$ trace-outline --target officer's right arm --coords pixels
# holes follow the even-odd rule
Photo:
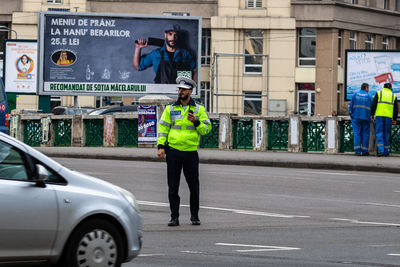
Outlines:
[[[168,135],[171,127],[170,110],[170,105],[168,105],[165,109],[160,119],[158,126],[158,134],[157,145],[158,149],[165,149],[165,146],[168,139]]]

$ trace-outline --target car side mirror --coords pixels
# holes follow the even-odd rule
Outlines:
[[[37,172],[36,181],[37,185],[41,187],[45,187],[45,181],[48,179],[49,175],[49,174],[47,170],[43,165],[37,164],[36,165]]]

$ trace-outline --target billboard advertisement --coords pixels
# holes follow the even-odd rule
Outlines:
[[[5,78],[5,89],[7,93],[26,94],[37,94],[37,44],[36,40],[5,40],[4,67],[3,71],[4,71],[3,77]]]
[[[392,91],[400,98],[400,51],[386,50],[346,50],[345,82],[345,88],[346,100],[351,100],[353,93],[361,89],[361,83],[369,83],[369,92],[373,97],[376,92],[383,88],[384,83],[392,83]]]
[[[40,12],[39,18],[39,54],[40,62],[39,85],[39,94],[48,95],[88,95],[111,96],[138,96],[152,94],[176,95],[177,91],[175,80],[177,76],[184,76],[192,78],[198,83],[200,75],[200,56],[201,17],[190,17],[162,16],[90,13]],[[194,90],[193,94],[197,98],[200,94],[199,90]]]
[[[138,142],[141,143],[156,143],[157,141],[157,106],[155,105],[149,105],[145,106],[143,105],[138,107]]]

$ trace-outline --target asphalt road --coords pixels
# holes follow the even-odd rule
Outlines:
[[[134,193],[140,204],[144,225],[144,246],[139,257],[123,267],[138,266],[400,266],[400,222],[399,218],[400,206],[400,175],[366,172],[296,169],[202,164],[200,168],[201,200],[200,218],[202,222],[201,226],[189,225],[188,190],[183,177],[181,181],[181,227],[168,227],[169,213],[167,194],[165,163],[82,159],[56,158],[56,160],[68,167],[111,182],[125,188]]]

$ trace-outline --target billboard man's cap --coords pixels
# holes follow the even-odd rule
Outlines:
[[[192,80],[188,78],[181,76],[179,78],[178,76],[176,80],[177,86],[177,88],[188,89],[192,89],[197,86],[195,82]]]
[[[392,87],[391,83],[385,83],[384,86],[384,88],[392,89]]]
[[[175,32],[179,32],[180,30],[180,26],[176,24],[167,24],[164,28],[164,32],[175,31]]]

